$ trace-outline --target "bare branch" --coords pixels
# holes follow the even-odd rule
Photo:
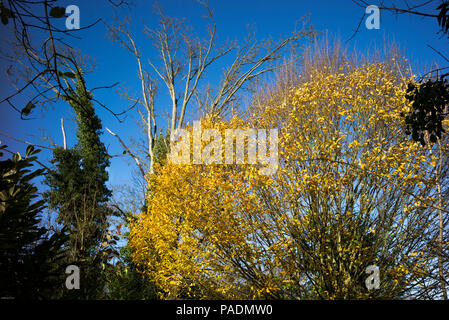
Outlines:
[[[61,128],[63,136],[63,147],[65,151],[67,148],[66,135],[64,125],[63,118],[61,118]]]
[[[14,140],[20,142],[30,145],[50,150],[53,150],[54,148],[49,147],[41,145],[40,145],[23,140],[16,138],[15,138],[4,133],[0,133],[0,135],[2,135],[9,138]]]
[[[126,151],[135,161],[143,177],[145,177],[145,172],[138,157],[129,149],[121,138],[116,134],[106,127],[105,129],[112,135],[117,138],[123,147]]]

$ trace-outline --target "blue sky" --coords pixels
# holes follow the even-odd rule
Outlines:
[[[304,15],[309,14],[311,24],[319,31],[327,31],[343,40],[349,39],[365,11],[350,0],[339,1],[323,0],[310,1],[288,0],[267,1],[263,0],[210,0],[210,6],[213,10],[217,27],[218,43],[227,40],[242,40],[247,34],[247,26],[252,25],[259,40],[270,38],[277,40],[288,35],[294,30],[295,24]],[[347,44],[363,52],[374,46],[382,48],[385,39],[393,40],[405,50],[405,55],[418,73],[422,72],[432,64],[447,65],[427,44],[447,54],[447,38],[442,40],[438,34],[438,27],[435,19],[409,15],[394,15],[388,12],[381,12],[380,30],[367,30],[363,22],[359,33]],[[80,40],[73,40],[72,45],[82,50],[83,54],[93,57],[96,61],[95,70],[86,77],[88,87],[104,86],[119,82],[119,87],[126,87],[130,93],[139,93],[139,84],[136,74],[136,63],[132,56],[118,44],[105,39],[106,29],[101,23],[87,30],[79,31]],[[68,105],[61,102],[44,110],[38,110],[33,113],[34,120],[20,120],[20,116],[6,104],[0,105],[0,132],[21,139],[40,144],[49,144],[38,139],[42,136],[41,127],[55,143],[62,144],[60,121],[62,116],[65,122],[69,147],[75,143],[75,125],[72,120],[74,116]],[[132,28],[135,33],[137,42],[146,57],[154,57],[154,49],[141,31],[144,24],[154,28],[158,22],[152,11],[153,1],[135,0],[130,8],[113,9],[107,0],[72,0],[60,2],[61,7],[74,4],[80,8],[81,26],[85,26],[101,18],[108,23],[115,14],[122,17],[126,15],[132,15]],[[201,18],[205,10],[197,3],[190,0],[166,0],[158,2],[165,8],[166,14],[187,19],[199,36],[206,35],[205,20]],[[140,132],[136,125],[136,113],[129,114],[124,123],[120,123],[109,113],[97,105],[97,112],[101,118],[104,126],[116,132],[126,141],[131,137],[138,137]],[[112,158],[110,169],[110,185],[128,184],[135,170],[132,162],[125,157]],[[95,91],[96,98],[104,103],[111,109],[119,113],[129,105],[112,89]],[[116,139],[105,132],[102,139],[111,154],[119,154],[123,151]],[[1,144],[8,144],[10,150],[24,152],[26,145],[0,135]],[[157,107],[161,111],[169,104],[163,87],[157,101]],[[0,96],[4,96],[11,90],[6,80],[1,77]],[[207,81],[213,82],[219,79],[220,69],[208,75]],[[43,151],[40,160],[45,163],[51,158],[51,153]],[[1,60],[0,70],[3,74],[9,63]],[[430,13],[433,6],[424,9]],[[3,27],[0,32],[3,37],[5,32]],[[369,3],[376,6],[376,0]],[[64,25],[64,18],[59,22]],[[27,98],[23,97],[24,105]]]

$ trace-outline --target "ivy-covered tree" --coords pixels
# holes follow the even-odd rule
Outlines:
[[[64,274],[62,260],[64,256],[64,243],[67,239],[63,232],[53,233],[50,237],[47,229],[41,226],[41,220],[40,215],[45,207],[43,199],[37,200],[37,188],[32,184],[32,180],[42,176],[43,169],[32,170],[33,164],[39,151],[30,146],[26,149],[26,157],[22,158],[18,152],[12,158],[0,161],[0,290],[0,297],[13,297],[17,299],[43,299],[54,298],[62,287]],[[0,148],[5,149],[6,145]],[[0,156],[4,155],[0,151]]]
[[[77,144],[71,149],[64,149],[60,147],[54,150],[52,162],[55,168],[47,174],[46,182],[51,189],[46,193],[50,208],[58,212],[58,222],[69,229],[69,243],[68,262],[79,266],[81,273],[81,289],[76,291],[76,296],[81,298],[94,299],[102,297],[104,293],[104,276],[102,270],[103,265],[111,253],[109,242],[115,242],[106,232],[108,224],[108,218],[113,212],[106,204],[112,193],[106,185],[108,174],[106,170],[110,163],[106,149],[100,138],[102,126],[101,121],[95,113],[92,101],[92,95],[86,88],[85,82],[81,71],[76,72],[76,88],[63,98],[68,102],[75,112],[77,125]]]

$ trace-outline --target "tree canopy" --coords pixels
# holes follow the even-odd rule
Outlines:
[[[447,157],[439,158],[436,154],[405,137],[403,133],[404,121],[400,114],[411,107],[407,99],[407,83],[413,76],[402,77],[402,70],[393,67],[395,63],[373,63],[355,67],[344,61],[333,70],[324,66],[311,72],[307,80],[290,88],[287,99],[255,106],[247,118],[219,119],[203,119],[204,128],[215,128],[222,133],[229,128],[279,128],[279,168],[274,175],[260,175],[259,165],[189,164],[164,163],[149,180],[155,190],[149,201],[148,209],[131,228],[130,243],[136,265],[161,287],[163,296],[167,298],[294,298],[354,299],[365,298],[395,298],[430,294],[429,287],[434,287],[438,277],[435,261],[435,238],[438,233],[436,166],[441,164],[447,171]],[[369,291],[365,288],[366,269],[370,265],[378,265],[382,274],[381,290]],[[447,144],[441,152],[447,155]],[[444,261],[447,266],[447,246]]]

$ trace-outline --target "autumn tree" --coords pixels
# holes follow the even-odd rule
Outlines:
[[[438,247],[439,214],[446,216],[443,227],[447,225],[447,205],[438,200],[438,192],[447,192],[444,185],[436,181],[437,167],[440,182],[447,181],[447,142],[442,140],[440,155],[403,136],[404,120],[400,115],[411,107],[406,97],[407,84],[412,78],[398,57],[364,63],[355,63],[348,56],[327,54],[315,57],[320,63],[311,64],[309,69],[291,82],[295,84],[273,99],[258,99],[264,103],[255,103],[244,118],[236,117],[227,120],[209,116],[202,120],[203,128],[214,128],[224,136],[226,129],[275,128],[279,131],[279,168],[273,175],[261,175],[261,163],[251,164],[247,155],[245,164],[224,164],[224,146],[219,150],[222,162],[209,164],[176,164],[168,162],[156,168],[156,174],[147,176],[155,189],[147,210],[131,228],[130,241],[134,261],[163,291],[164,298],[281,298],[292,299],[431,298],[441,295],[438,256],[443,257],[441,264],[448,265],[448,246]],[[366,269],[370,265],[379,266],[381,280],[380,289],[369,291],[365,285]],[[210,137],[203,137],[202,146],[210,144]]]

